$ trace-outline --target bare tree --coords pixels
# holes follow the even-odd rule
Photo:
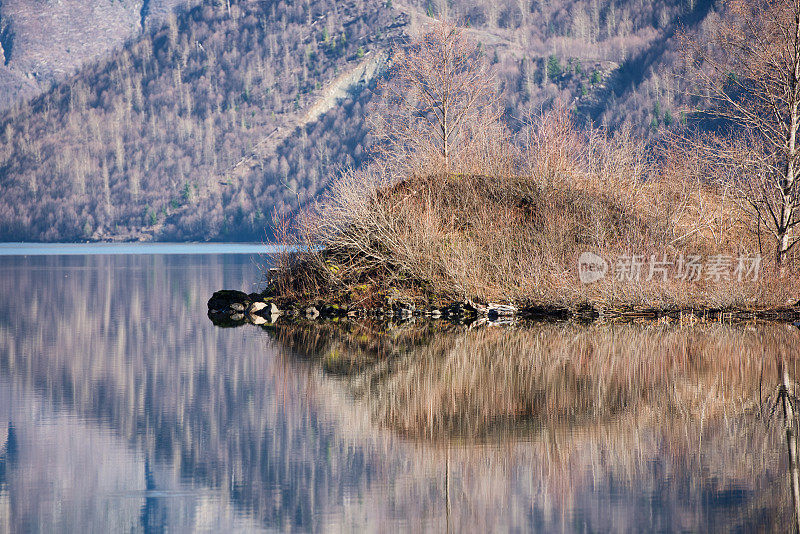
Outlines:
[[[382,150],[392,161],[402,161],[404,156],[416,156],[416,160],[442,163],[445,172],[452,172],[454,159],[469,146],[475,132],[483,126],[487,132],[500,122],[501,113],[495,88],[495,77],[477,46],[467,35],[465,30],[446,22],[437,22],[407,47],[395,52],[387,83],[383,85],[382,109],[374,119]]]
[[[699,94],[713,102],[712,108],[708,112],[735,125],[726,142],[705,143],[705,148],[724,165],[738,168],[737,187],[761,224],[770,229],[776,240],[776,265],[782,269],[788,252],[800,239],[793,233],[798,221],[798,130],[800,126],[800,0],[733,0],[727,3],[727,9],[715,34],[704,45],[687,38],[686,43],[693,54],[691,59]]]

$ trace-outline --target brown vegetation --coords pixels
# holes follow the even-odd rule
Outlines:
[[[589,303],[603,307],[619,305],[667,308],[700,306],[721,308],[789,305],[798,300],[786,273],[776,274],[761,257],[758,273],[743,277],[744,258],[765,254],[759,227],[731,191],[736,184],[722,180],[704,155],[690,151],[680,142],[651,146],[625,128],[613,134],[598,128],[577,129],[572,112],[562,105],[529,120],[516,136],[509,135],[491,112],[492,101],[484,94],[492,82],[464,33],[442,24],[421,37],[422,50],[438,46],[440,53],[418,53],[410,64],[402,52],[395,75],[408,94],[423,93],[411,111],[396,105],[398,91],[390,85],[387,108],[395,108],[378,119],[388,133],[387,149],[368,168],[344,173],[315,205],[298,216],[293,249],[278,256],[277,292],[302,296],[332,294],[351,303],[362,303],[373,294],[431,304],[449,300],[506,301],[524,305],[580,306]],[[476,86],[454,94],[435,72],[447,70],[452,49],[475,59],[462,67],[459,75]],[[607,259],[608,275],[592,284],[579,283],[578,260],[585,251]],[[693,276],[678,276],[690,257],[703,262],[723,261],[725,270],[716,274],[710,268]],[[450,146],[444,121],[450,108],[463,110],[465,120]],[[470,113],[470,106],[477,98],[487,99],[489,121],[482,113]],[[284,237],[291,242],[291,231],[284,226]],[[450,98],[461,99],[459,104],[448,103]]]
[[[574,307],[590,301],[605,306],[620,304],[665,307],[696,305],[718,307],[784,304],[793,295],[790,287],[773,285],[766,264],[764,277],[743,283],[735,276],[725,279],[679,280],[657,274],[651,280],[646,266],[635,281],[616,276],[613,260],[632,253],[647,258],[702,256],[750,254],[759,252],[758,238],[740,207],[721,185],[705,183],[691,160],[672,154],[660,167],[635,139],[623,132],[612,136],[597,130],[578,133],[562,107],[527,128],[518,143],[497,147],[502,153],[486,158],[495,162],[514,152],[517,173],[412,175],[398,181],[384,174],[381,166],[344,174],[316,206],[298,219],[299,251],[278,257],[279,266],[292,275],[276,280],[278,293],[345,294],[354,305],[369,289],[430,303],[449,300],[510,301],[520,304],[553,304]],[[589,285],[578,282],[578,257],[587,250],[612,261],[606,279]]]

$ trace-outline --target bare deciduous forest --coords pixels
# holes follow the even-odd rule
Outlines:
[[[109,54],[32,99],[15,103],[0,119],[0,239],[54,241],[108,239],[205,240],[250,240],[264,238],[272,210],[290,210],[321,192],[342,167],[357,167],[368,158],[373,141],[365,118],[373,102],[386,53],[434,18],[447,18],[465,25],[497,73],[504,116],[511,130],[521,127],[521,118],[561,100],[583,121],[613,130],[626,123],[653,140],[685,120],[680,111],[683,78],[675,73],[683,69],[676,31],[682,26],[704,35],[720,23],[713,2],[563,1],[544,3],[527,1],[409,2],[394,1],[218,2],[210,0],[194,7],[185,7]],[[17,42],[5,55],[22,53]]]

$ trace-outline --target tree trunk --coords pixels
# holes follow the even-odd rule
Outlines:
[[[780,230],[778,244],[776,254],[776,265],[781,273],[785,272],[785,267],[784,263],[785,257],[789,247],[789,235],[788,231],[784,230]]]
[[[445,173],[450,174],[450,166],[449,161],[450,157],[449,140],[450,133],[448,111],[448,107],[445,103],[442,110],[442,114],[443,118],[442,122],[443,138],[443,155],[445,162]]]
[[[794,214],[794,183],[796,176],[795,161],[797,154],[797,132],[800,121],[798,114],[798,104],[796,99],[792,106],[787,142],[787,162],[785,168],[785,173],[781,185],[780,211],[777,232],[776,266],[783,273],[785,258],[790,246],[791,225]],[[793,86],[796,95],[797,77],[793,76]]]
[[[786,156],[787,158],[784,177],[781,186],[781,201],[778,227],[777,232],[778,242],[776,254],[776,264],[779,270],[783,273],[785,256],[790,246],[790,233],[792,220],[794,213],[794,184],[796,172],[797,142],[797,132],[800,121],[798,106],[800,78],[800,13],[795,13],[794,26],[794,54],[792,68],[789,79],[789,126],[787,134]]]

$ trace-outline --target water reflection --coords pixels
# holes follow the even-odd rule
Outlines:
[[[529,503],[527,520],[552,529],[555,525],[589,530],[682,530],[790,528],[792,521],[783,420],[775,408],[783,363],[794,377],[800,340],[797,327],[776,324],[742,325],[700,324],[688,327],[663,324],[613,325],[539,324],[517,329],[467,329],[431,324],[422,327],[402,326],[384,332],[370,325],[280,326],[270,329],[288,353],[297,352],[317,364],[340,383],[359,410],[369,413],[373,424],[421,442],[446,457],[451,508],[470,507],[479,494],[483,510],[505,510],[523,486],[508,488],[510,479],[524,484]],[[485,518],[459,516],[460,525],[473,525]]]
[[[221,286],[251,291],[259,272],[249,256],[0,257],[0,407],[0,531],[35,530],[308,530],[419,529],[438,530],[684,530],[789,528],[792,519],[781,414],[770,415],[781,357],[795,377],[798,330],[781,325],[743,326],[706,325],[689,329],[663,325],[584,326],[560,324],[521,329],[468,329],[430,324],[384,330],[371,325],[216,328],[206,319],[206,299]]]
[[[525,426],[525,434],[556,426],[573,429],[613,421],[620,418],[671,418],[677,414],[700,421],[722,414],[747,413],[757,408],[763,396],[782,381],[777,368],[783,360],[793,369],[800,344],[800,331],[793,326],[778,324],[739,326],[700,323],[692,326],[609,324],[583,325],[568,323],[534,324],[519,328],[481,328],[473,330],[439,323],[396,327],[387,333],[378,327],[361,324],[309,326],[286,325],[269,328],[279,343],[317,362],[330,375],[345,376],[353,396],[366,402],[375,421],[399,433],[416,438],[465,438],[469,443],[495,433],[504,438],[507,431]]]

